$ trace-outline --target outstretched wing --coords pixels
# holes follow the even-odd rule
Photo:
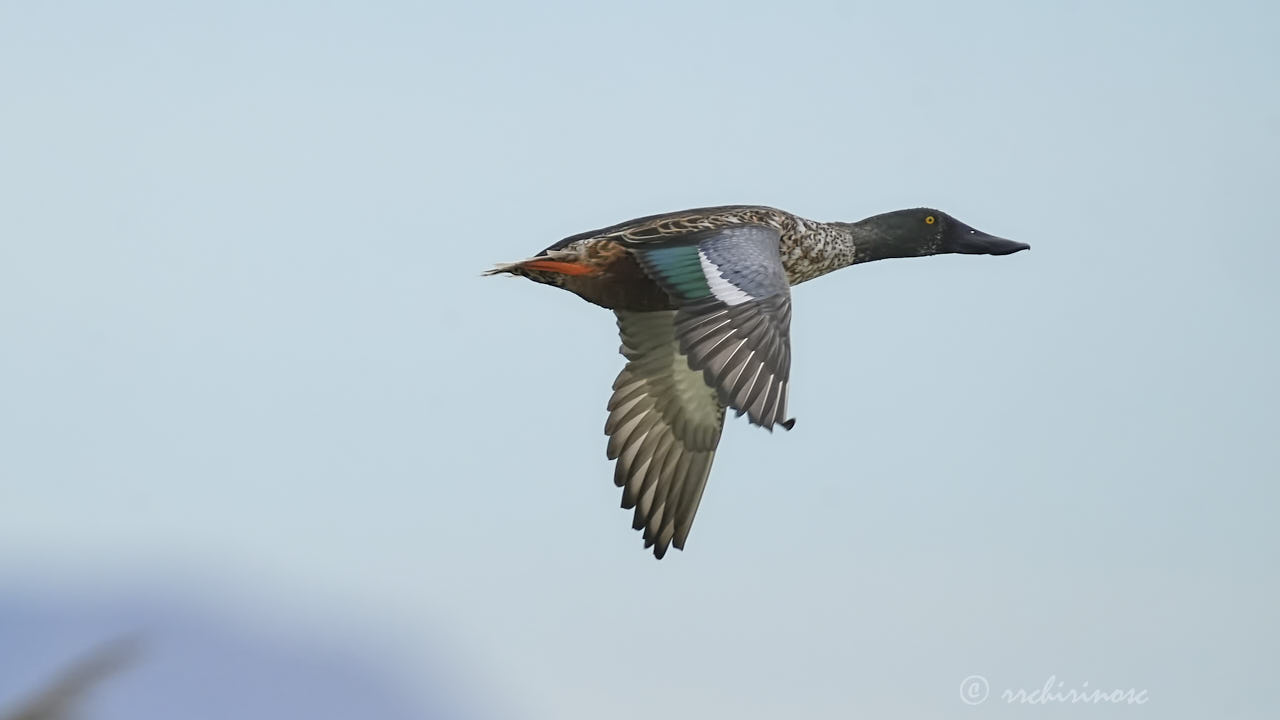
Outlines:
[[[724,409],[700,371],[692,369],[677,340],[676,311],[640,312],[616,311],[622,343],[621,352],[629,361],[614,383],[605,430],[609,436],[608,457],[616,460],[615,483],[623,489],[622,508],[635,508],[633,528],[643,530],[646,547],[653,546],[656,558],[662,558],[670,544],[682,550],[706,484],[723,425]]]
[[[663,288],[678,307],[674,320],[679,346],[693,369],[702,371],[707,384],[715,388],[720,402],[748,416],[751,422],[771,430],[776,423],[789,429],[795,421],[786,419],[787,389],[790,366],[789,328],[791,313],[789,286],[779,253],[779,233],[775,228],[759,225],[737,225],[711,230],[702,230],[667,239],[627,244],[649,276]]]

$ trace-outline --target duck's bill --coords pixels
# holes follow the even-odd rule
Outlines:
[[[1006,255],[1029,249],[1029,244],[1017,242],[991,235],[962,224],[957,223],[957,227],[953,227],[948,234],[947,243],[949,252],[967,254]]]

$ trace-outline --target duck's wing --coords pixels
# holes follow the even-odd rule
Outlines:
[[[680,351],[688,357],[690,367],[703,373],[706,383],[715,388],[720,402],[749,417],[751,422],[771,430],[776,423],[790,429],[794,422],[786,417],[787,393],[790,365],[789,328],[791,315],[790,288],[780,257],[778,230],[765,225],[736,225],[624,244],[631,250],[647,274],[665,290],[678,307],[674,320]]]
[[[629,361],[614,383],[605,430],[609,436],[608,457],[616,460],[615,484],[623,488],[622,508],[635,508],[633,527],[643,532],[646,547],[653,546],[656,558],[662,558],[670,544],[682,550],[706,484],[723,425],[724,409],[712,388],[705,383],[702,372],[692,369],[677,340],[676,311],[640,312],[616,311],[622,343],[621,352]]]

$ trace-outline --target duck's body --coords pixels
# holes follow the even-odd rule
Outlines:
[[[770,228],[778,232],[780,257],[789,284],[794,285],[853,263],[856,250],[846,224],[811,221],[781,210],[763,206],[720,206],[694,209],[639,218],[605,228],[577,234],[566,238],[544,250],[532,260],[499,267],[498,272],[509,272],[566,289],[597,305],[616,310],[643,311],[670,310],[676,307],[668,294],[646,274],[630,248],[653,245],[692,234],[737,226],[756,226]]]
[[[606,425],[609,458],[617,458],[615,483],[624,488],[623,507],[635,509],[634,528],[643,530],[646,543],[660,559],[670,544],[682,549],[699,502],[721,432],[726,406],[771,431],[775,424],[791,428],[786,412],[789,366],[790,287],[848,265],[891,257],[909,257],[942,253],[1007,254],[1029,247],[984,234],[936,210],[922,209],[886,213],[856,223],[818,222],[765,206],[720,206],[649,216],[568,237],[528,260],[497,267],[489,273],[510,273],[566,289],[595,304],[615,310],[628,363],[615,382]]]

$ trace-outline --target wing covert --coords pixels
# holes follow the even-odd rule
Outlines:
[[[702,371],[707,384],[715,388],[720,402],[769,430],[777,423],[789,429],[795,421],[786,419],[787,389],[790,366],[789,330],[791,314],[789,284],[779,255],[779,235],[777,229],[761,225],[737,225],[711,230],[701,230],[658,242],[650,241],[629,246],[648,275],[663,288],[678,306],[674,319],[679,348],[687,357],[691,368]]]

